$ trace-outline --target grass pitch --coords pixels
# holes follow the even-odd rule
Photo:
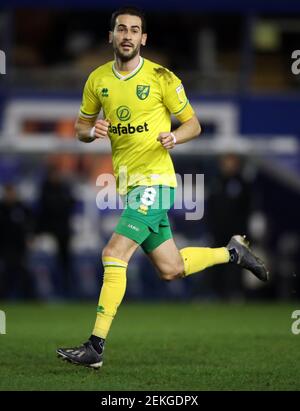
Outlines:
[[[83,304],[51,305],[0,304],[0,308],[6,312],[7,322],[7,335],[0,335],[0,390],[107,390],[111,391],[126,390],[176,391],[191,390],[300,390],[300,335],[291,334],[291,313],[298,307],[294,305],[252,305],[188,304],[123,304],[120,308],[107,341],[103,368],[98,371],[72,365],[57,358],[54,350],[59,346],[73,346],[85,341],[90,334],[95,318],[95,305]]]

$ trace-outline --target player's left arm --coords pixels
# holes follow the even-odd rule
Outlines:
[[[201,132],[201,127],[193,109],[185,93],[185,91],[180,79],[172,72],[165,69],[164,70],[165,75],[161,77],[161,86],[163,101],[164,104],[170,113],[174,114],[181,123],[181,125],[176,129],[172,131],[159,133],[158,139],[164,148],[171,149],[177,144],[181,144],[189,141],[198,136]]]
[[[162,146],[167,149],[171,149],[175,147],[176,144],[181,144],[189,141],[197,137],[201,132],[201,127],[197,117],[194,113],[190,118],[182,122],[182,124],[176,129],[171,132],[161,132],[158,137],[157,140],[161,142]]]

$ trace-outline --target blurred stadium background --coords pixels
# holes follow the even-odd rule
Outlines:
[[[135,2],[147,12],[149,40],[143,55],[168,67],[181,77],[203,127],[203,134],[196,141],[176,148],[172,154],[178,173],[203,173],[205,177],[205,213],[201,221],[184,221],[184,210],[172,210],[170,215],[178,245],[224,245],[235,232],[247,233],[257,251],[266,261],[272,274],[271,281],[264,286],[247,274],[231,267],[217,267],[181,282],[161,283],[146,258],[139,251],[130,264],[126,300],[194,300],[199,301],[300,300],[299,254],[300,234],[299,210],[300,202],[299,118],[300,112],[300,76],[292,73],[292,52],[300,48],[300,5],[293,1],[187,1]],[[110,236],[118,217],[116,211],[100,210],[96,207],[97,176],[112,171],[108,143],[81,144],[75,141],[73,127],[80,103],[82,89],[89,72],[113,57],[107,41],[111,11],[124,3],[120,1],[75,0],[68,6],[58,1],[30,2],[13,0],[0,2],[0,49],[6,53],[6,74],[0,75],[0,195],[0,299],[11,301],[26,299],[44,301],[71,299],[97,300],[101,283],[100,250]],[[195,179],[189,186],[194,189]]]

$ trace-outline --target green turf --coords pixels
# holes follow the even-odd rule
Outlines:
[[[106,348],[104,366],[98,371],[72,365],[56,358],[55,351],[57,346],[75,345],[84,341],[92,328],[95,316],[95,306],[88,304],[56,305],[24,305],[0,304],[0,308],[7,313],[7,335],[0,335],[0,390],[184,390],[300,390],[300,335],[291,334],[291,314],[299,305],[258,305],[181,304],[123,304],[114,322]]]

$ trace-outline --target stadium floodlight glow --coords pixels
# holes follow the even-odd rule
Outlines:
[[[2,50],[0,50],[0,74],[6,74],[6,55],[4,51]]]
[[[5,312],[0,310],[0,334],[6,334],[6,317]]]

